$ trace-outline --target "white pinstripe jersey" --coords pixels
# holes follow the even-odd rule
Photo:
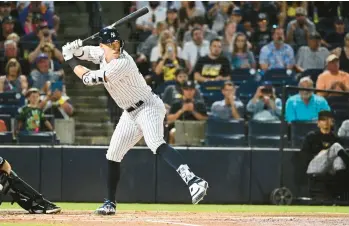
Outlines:
[[[141,100],[145,100],[152,95],[151,89],[146,83],[145,79],[144,79],[132,57],[124,50],[118,59],[114,59],[108,63],[105,61],[104,52],[102,48],[98,46],[83,46],[84,55],[78,59],[91,61],[96,64],[100,64],[100,70],[104,71],[108,81],[104,83],[105,88],[106,88],[119,107],[126,109],[130,107],[135,107],[135,104]]]

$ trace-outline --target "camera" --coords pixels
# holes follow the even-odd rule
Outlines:
[[[266,87],[262,89],[261,92],[265,94],[271,94],[273,91],[271,87]]]

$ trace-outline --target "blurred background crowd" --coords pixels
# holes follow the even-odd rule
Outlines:
[[[246,137],[253,135],[259,129],[251,129],[255,124],[260,127],[278,130],[269,132],[271,137],[281,136],[279,124],[284,118],[289,124],[301,122],[307,123],[317,121],[320,110],[331,110],[334,116],[333,127],[337,131],[344,121],[349,119],[348,96],[340,93],[290,89],[282,96],[283,87],[287,85],[325,90],[349,91],[349,63],[348,2],[309,2],[211,1],[137,1],[124,3],[125,15],[146,6],[150,9],[149,13],[130,23],[128,27],[129,36],[120,35],[126,40],[126,49],[134,58],[146,81],[163,100],[168,110],[166,121],[166,137],[172,144],[199,145],[204,143],[210,145],[234,145],[246,142]],[[10,131],[16,135],[29,132],[54,131],[54,119],[71,119],[78,108],[74,109],[65,85],[67,70],[63,70],[62,64],[61,43],[57,42],[60,25],[64,23],[55,12],[55,2],[0,2],[1,27],[0,32],[0,113],[16,119],[14,123],[6,123],[6,117],[0,118],[0,132]],[[108,103],[111,124],[116,125],[121,112],[109,98]],[[231,127],[224,131],[212,132],[222,124]],[[275,138],[271,141],[263,144],[274,145]],[[268,123],[275,126],[264,126],[259,123]],[[219,133],[223,133],[222,137],[216,137]],[[227,139],[232,135],[237,135],[232,139]],[[99,30],[96,26],[91,30]]]
[[[344,120],[348,119],[348,96],[338,93],[289,90],[282,101],[282,88],[286,85],[325,90],[348,91],[349,85],[348,62],[349,52],[348,13],[345,2],[266,2],[230,1],[218,2],[214,1],[200,2],[156,2],[130,2],[130,12],[145,6],[150,7],[150,13],[138,19],[132,31],[131,40],[137,40],[135,59],[148,83],[163,99],[168,109],[167,121],[170,142],[175,143],[177,124],[181,131],[177,137],[183,141],[186,132],[179,121],[176,125],[175,120],[207,121],[210,129],[210,120],[237,120],[270,122],[275,125],[274,121],[282,121],[282,111],[285,111],[284,117],[288,124],[299,122],[316,122],[320,110],[332,110],[334,117],[333,128],[338,129]],[[211,142],[205,138],[204,142],[213,145],[222,143],[222,139],[215,140]],[[210,138],[201,133],[194,130],[192,136]],[[279,128],[271,134],[277,136],[281,133]],[[202,125],[197,123],[192,125],[198,125],[197,129],[202,131]],[[233,135],[237,131],[230,131],[229,135]],[[191,144],[192,140],[186,144]],[[271,145],[275,143],[265,143]]]

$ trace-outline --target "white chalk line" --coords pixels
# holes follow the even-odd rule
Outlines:
[[[167,221],[151,220],[146,220],[146,222],[157,223],[173,224],[174,225],[190,226],[199,226],[201,225],[193,224],[186,223],[176,222]]]

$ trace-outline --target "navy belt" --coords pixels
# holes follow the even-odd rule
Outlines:
[[[125,110],[128,112],[131,112],[135,110],[139,107],[144,104],[144,100],[143,102],[142,100],[138,102],[134,105],[137,107],[131,107]]]

